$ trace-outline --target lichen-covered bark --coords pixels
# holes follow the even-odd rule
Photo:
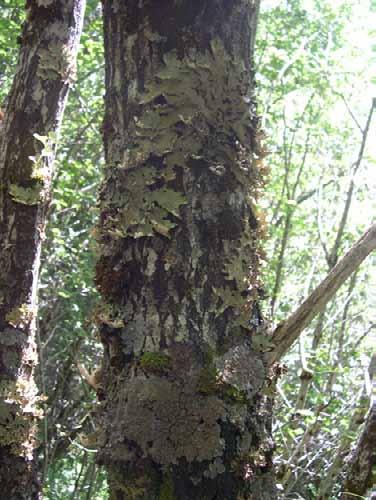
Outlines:
[[[57,134],[61,120],[69,87],[74,78],[76,57],[81,30],[85,0],[27,0],[26,5],[26,18],[20,40],[20,57],[13,85],[7,100],[5,115],[0,128],[0,489],[2,498],[22,500],[39,498],[37,474],[34,457],[37,422],[41,415],[38,406],[38,397],[33,375],[37,359],[35,336],[37,304],[37,285],[41,247],[50,195],[53,163]]]
[[[255,205],[262,182],[262,149],[252,90],[252,41],[255,35],[257,6],[252,0],[184,0],[138,1],[104,0],[106,71],[106,114],[103,128],[107,166],[100,196],[101,217],[96,233],[101,254],[96,267],[96,282],[104,300],[95,315],[105,349],[99,395],[101,402],[98,416],[105,431],[100,438],[100,462],[108,467],[111,499],[207,500],[274,499],[275,495],[271,465],[270,409],[263,393],[268,379],[262,351],[265,345],[259,311],[259,242],[262,227]]]

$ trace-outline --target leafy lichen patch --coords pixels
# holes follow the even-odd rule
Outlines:
[[[35,309],[32,305],[28,304],[22,304],[22,305],[12,310],[6,314],[6,321],[11,325],[16,328],[22,329],[27,328],[35,316]]]
[[[46,48],[40,48],[38,52],[39,62],[37,70],[37,73],[40,78],[46,80],[61,80],[67,83],[73,82],[76,74],[75,57],[72,55],[71,48],[67,47],[59,40],[57,41],[51,41]]]
[[[117,307],[113,304],[103,302],[102,304],[98,305],[95,309],[93,313],[93,317],[94,321],[98,324],[104,324],[109,326],[115,329],[122,329],[125,325],[124,321],[122,317],[122,312],[119,307]]]
[[[125,179],[124,192],[121,200],[117,203],[116,214],[107,218],[102,231],[116,239],[130,236],[136,238],[152,235],[156,233],[169,237],[170,230],[174,228],[176,224],[170,217],[179,218],[179,211],[181,206],[187,203],[185,196],[166,185],[167,181],[176,177],[171,168],[160,171],[150,166],[142,166],[131,170],[124,169],[122,173]]]
[[[4,380],[0,381],[0,446],[8,446],[14,455],[25,457],[31,460],[33,456],[33,450],[34,442],[30,442],[30,433],[34,433],[36,429],[37,421],[43,414],[36,406],[38,402],[37,388],[33,382],[20,379],[16,381]]]
[[[200,53],[194,51],[182,60],[174,50],[163,55],[164,63],[156,74],[146,82],[145,91],[139,103],[144,107],[144,112],[137,116],[130,128],[131,133],[137,140],[137,145],[142,145],[144,159],[152,153],[166,156],[166,164],[186,166],[187,157],[184,152],[189,151],[190,158],[207,159],[211,163],[227,163],[234,158],[234,138],[244,146],[250,144],[251,134],[248,123],[250,97],[245,97],[248,93],[248,78],[242,61],[229,55],[218,39],[212,41],[210,50]],[[133,154],[139,155],[139,149],[133,146],[128,152],[130,161],[138,160]],[[215,136],[210,126],[216,123]],[[215,139],[216,147],[209,147]],[[239,97],[239,90],[243,97]]]
[[[10,183],[9,188],[9,193],[12,198],[14,202],[19,203],[25,205],[38,205],[41,201],[42,186],[38,182],[38,184],[32,187],[23,187],[17,184]]]

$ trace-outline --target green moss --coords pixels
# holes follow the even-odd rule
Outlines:
[[[218,371],[214,365],[210,364],[202,369],[198,380],[197,387],[197,391],[202,394],[212,394],[218,392],[219,386],[218,375]]]
[[[156,352],[145,352],[140,359],[140,365],[143,370],[154,373],[160,375],[166,374],[171,368],[171,358],[167,355],[162,353]]]
[[[158,500],[175,500],[176,498],[175,494],[174,493],[174,486],[171,473],[170,475],[165,476],[159,493]]]
[[[247,402],[247,397],[244,391],[240,390],[234,386],[229,384],[223,384],[222,386],[222,390],[223,398],[227,403],[232,404],[246,404]]]

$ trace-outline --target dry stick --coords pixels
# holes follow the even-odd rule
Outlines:
[[[327,276],[320,284],[298,308],[289,318],[277,326],[272,336],[273,350],[266,355],[270,364],[279,360],[288,350],[301,333],[311,322],[316,315],[321,312],[330,300],[341,286],[353,272],[357,270],[362,262],[372,251],[376,249],[376,224],[373,224],[353,246],[341,260],[336,265]]]

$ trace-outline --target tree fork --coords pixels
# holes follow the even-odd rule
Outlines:
[[[0,489],[2,497],[11,500],[36,499],[40,497],[35,458],[37,422],[41,414],[38,408],[38,397],[34,379],[34,369],[37,362],[36,341],[37,287],[40,259],[40,254],[50,197],[53,163],[56,146],[56,135],[59,129],[69,87],[75,76],[76,55],[82,27],[85,0],[56,0],[48,2],[28,0],[26,4],[26,19],[20,39],[21,46],[18,66],[0,129],[0,372]]]
[[[258,343],[253,341],[262,323],[259,311],[259,243],[262,231],[255,204],[263,182],[262,149],[253,95],[254,85],[251,64],[259,4],[251,0],[156,1],[103,1],[106,68],[106,109],[103,129],[107,167],[100,196],[101,218],[96,232],[101,253],[96,268],[96,282],[103,299],[96,316],[104,349],[100,395],[99,426],[104,428],[99,461],[108,468],[111,499],[205,500],[270,499],[276,498],[271,460],[270,405],[263,393],[267,380],[267,369]]]

